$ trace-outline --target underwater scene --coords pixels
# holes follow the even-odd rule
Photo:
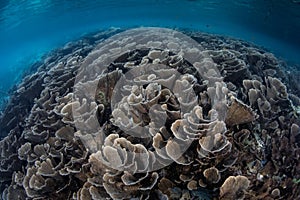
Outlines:
[[[295,200],[300,198],[300,1],[296,0],[126,0],[0,0],[0,194],[0,200],[140,200],[273,200],[278,199]]]

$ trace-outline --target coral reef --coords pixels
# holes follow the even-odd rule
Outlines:
[[[265,50],[245,42],[219,36],[187,31],[183,31],[200,45],[192,47],[181,41],[176,33],[171,37],[147,37],[153,40],[145,40],[147,35],[155,34],[148,30],[134,37],[125,31],[122,39],[113,36],[125,30],[113,29],[87,36],[51,53],[34,73],[26,77],[18,87],[0,118],[1,127],[0,132],[4,138],[0,141],[0,187],[3,199],[202,199],[300,199],[300,165],[299,158],[300,152],[299,87],[294,80],[293,73],[285,73],[286,65]]]

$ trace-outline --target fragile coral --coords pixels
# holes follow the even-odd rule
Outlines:
[[[244,199],[244,195],[246,188],[247,190],[251,182],[244,176],[231,176],[227,178],[223,184],[220,189],[220,199],[225,199],[223,200],[230,199]]]
[[[122,31],[113,29],[84,37],[79,41],[68,44],[47,57],[35,73],[25,78],[13,95],[0,119],[1,124],[0,133],[5,136],[0,143],[0,186],[3,199],[188,199],[300,199],[299,187],[300,173],[299,169],[300,122],[297,107],[299,103],[299,90],[284,72],[284,65],[271,54],[260,48],[245,42],[223,37],[193,32],[184,32],[200,44],[192,47],[180,40],[179,36],[174,33],[171,37],[164,37],[163,30],[155,37],[146,37],[157,34],[151,29],[146,29],[134,37],[127,31],[121,38],[115,37],[103,40]]]

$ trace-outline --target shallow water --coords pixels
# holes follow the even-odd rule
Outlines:
[[[0,5],[0,60],[1,78],[0,88],[2,95],[20,78],[22,73],[30,64],[34,62],[47,52],[62,45],[67,42],[89,32],[110,27],[157,26],[168,27],[187,28],[226,35],[247,40],[266,47],[277,55],[289,61],[299,62],[300,48],[300,4],[293,0],[263,1],[257,0],[247,1],[243,0],[235,1],[231,0],[226,2],[219,0],[204,1],[200,0],[168,1],[159,0],[139,1],[134,0],[126,1],[70,1],[48,0],[42,1],[36,0],[32,1],[24,0],[1,0]]]
[[[0,139],[0,190],[3,194],[0,199],[12,199],[30,197],[54,199],[79,199],[80,195],[99,195],[103,198],[123,198],[144,197],[164,199],[168,196],[177,200],[179,195],[207,199],[220,197],[224,199],[237,198],[240,192],[233,194],[224,192],[226,181],[241,181],[241,191],[250,187],[247,198],[254,196],[291,199],[300,197],[299,184],[300,108],[299,94],[300,90],[300,2],[296,0],[227,0],[164,0],[127,0],[88,1],[84,0],[0,0]],[[162,99],[168,99],[161,108],[175,109],[167,114],[150,103],[142,102],[143,108],[137,107],[135,118],[131,116],[123,96],[128,94],[116,86],[125,85],[136,79],[131,78],[117,85],[120,73],[125,75],[132,64],[139,70],[145,60],[151,63],[160,62],[169,67],[180,66],[171,72],[179,78],[170,88],[177,84],[186,90],[168,91],[163,84],[154,78],[162,87],[151,83],[153,76],[145,81],[143,76],[135,74],[144,84],[140,89],[148,95],[144,100],[158,93]],[[112,160],[104,154],[116,147],[108,145],[124,144],[125,139],[118,140],[113,137],[126,138],[126,147],[140,151],[146,148],[159,154],[158,166],[142,168],[144,163],[126,165],[128,172],[121,175],[125,168],[113,168],[120,171],[115,180],[109,180],[112,176],[105,174],[105,182],[102,176]],[[147,132],[151,123],[157,133],[151,132],[150,142],[141,138],[130,137],[122,126],[127,119],[140,128],[136,133]],[[172,137],[184,142],[187,137],[193,137],[190,149],[179,149],[192,160],[180,160],[173,154]],[[138,40],[128,41],[140,34],[150,41],[145,49],[130,49]],[[153,40],[167,41],[165,48],[176,54],[159,57],[158,61],[152,58],[166,53],[160,51]],[[193,55],[193,45],[202,56],[184,58],[176,57],[178,44],[183,47],[184,55]],[[110,187],[114,181],[134,186],[123,190]],[[119,49],[109,45],[117,40],[129,53],[118,53]],[[153,73],[166,79],[167,70],[153,68]],[[174,172],[183,176],[172,184],[161,178],[174,179]],[[188,103],[195,103],[185,111],[180,104],[186,97]],[[178,131],[179,123],[187,123],[184,135]],[[106,71],[102,68],[106,59],[112,61]],[[216,149],[207,147],[213,143],[209,138],[215,137]],[[183,83],[188,81],[195,85],[187,89]],[[160,145],[164,145],[169,148],[164,155]],[[157,27],[174,29],[181,32],[175,34],[169,29],[158,29]],[[122,97],[109,96],[111,90]],[[169,184],[169,190],[164,192],[163,184]],[[96,142],[102,139],[110,140],[104,144]],[[215,172],[215,180],[206,174]],[[97,110],[96,117],[90,117],[93,110]],[[132,88],[131,95],[140,92]],[[138,188],[132,195],[127,191]],[[113,42],[109,40],[101,41],[112,36]],[[100,187],[97,182],[99,177],[102,181]],[[100,156],[96,152],[102,152],[105,159]],[[136,172],[147,174],[134,176]],[[159,117],[153,121],[151,115]],[[86,102],[93,102],[84,108]],[[209,158],[212,162],[204,164]],[[189,181],[185,180],[195,173]],[[161,181],[160,187],[155,181]],[[202,183],[194,182],[203,179]],[[29,74],[25,80],[21,78]],[[100,149],[106,145],[106,150]],[[190,174],[184,174],[186,169]],[[133,165],[136,171],[132,172]],[[98,167],[103,169],[97,172]]]

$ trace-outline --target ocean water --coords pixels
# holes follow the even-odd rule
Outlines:
[[[265,47],[272,52],[288,61],[299,63],[300,47],[300,16],[299,12],[300,6],[299,2],[291,0],[274,0],[269,1],[253,0],[224,1],[218,0],[205,1],[199,0],[181,0],[169,1],[157,0],[137,1],[133,0],[123,1],[114,0],[104,1],[88,1],[28,0],[0,0],[0,56],[1,82],[0,86],[1,94],[6,93],[20,78],[24,70],[46,53],[61,46],[67,42],[75,39],[86,33],[110,27],[120,27],[155,26],[177,28],[189,28],[206,32],[226,35],[246,40]]]
[[[76,42],[83,38],[101,39],[111,36],[104,31],[114,30],[113,34],[121,32],[120,38],[125,30],[136,30],[127,34],[144,34],[146,38],[148,31],[151,37],[161,37],[150,31],[163,29],[162,32],[169,35],[168,30],[174,30],[187,33],[197,41],[204,41],[202,45],[205,50],[226,51],[230,44],[245,46],[245,48],[237,48],[229,54],[237,57],[238,62],[247,62],[247,67],[252,66],[251,58],[243,54],[252,51],[244,49],[255,49],[255,52],[272,52],[264,54],[264,63],[268,71],[263,77],[257,68],[249,71],[254,74],[253,80],[257,80],[266,85],[266,95],[272,96],[270,108],[267,108],[267,103],[256,106],[255,102],[264,100],[263,96],[252,100],[245,100],[248,93],[242,92],[259,88],[257,85],[254,88],[248,87],[247,83],[237,81],[238,77],[225,77],[226,84],[229,79],[237,91],[230,99],[229,108],[241,99],[245,100],[242,108],[254,108],[248,113],[250,119],[238,122],[223,118],[225,128],[228,132],[224,133],[230,143],[237,138],[229,134],[229,129],[233,133],[250,135],[247,145],[257,149],[260,160],[254,160],[246,153],[241,150],[244,148],[236,144],[232,145],[249,157],[249,164],[240,157],[236,159],[247,167],[237,172],[232,168],[223,174],[227,174],[211,186],[206,175],[192,175],[198,179],[207,178],[199,189],[187,189],[193,192],[188,192],[170,182],[160,184],[168,184],[173,186],[168,192],[161,192],[161,186],[154,186],[155,193],[140,192],[145,198],[148,194],[150,199],[165,199],[168,194],[169,199],[178,199],[189,193],[187,199],[210,199],[219,197],[211,191],[220,191],[220,199],[226,199],[227,194],[220,189],[229,175],[235,176],[235,181],[241,181],[245,185],[239,189],[241,190],[251,187],[253,189],[256,183],[257,188],[268,188],[268,192],[254,191],[247,193],[252,195],[261,195],[262,200],[265,197],[279,198],[281,196],[290,199],[300,197],[296,191],[299,189],[300,172],[294,167],[299,166],[299,146],[300,132],[300,0],[0,0],[0,135],[2,139],[8,135],[15,137],[17,142],[12,142],[15,150],[12,150],[5,144],[9,144],[10,139],[1,141],[0,151],[16,153],[8,159],[6,157],[11,155],[1,154],[0,180],[0,191],[4,193],[0,199],[46,198],[47,199],[85,199],[81,188],[87,187],[95,200],[98,194],[102,198],[122,199],[117,192],[108,195],[97,193],[95,188],[108,191],[116,191],[105,185],[88,186],[96,182],[90,171],[86,176],[81,174],[85,169],[82,168],[80,173],[75,166],[89,163],[89,166],[95,166],[95,156],[89,157],[91,153],[96,153],[90,143],[90,141],[79,133],[76,134],[89,151],[82,151],[88,155],[76,164],[66,164],[66,168],[52,167],[59,159],[46,150],[39,154],[40,158],[33,157],[38,148],[48,148],[46,144],[55,145],[48,141],[48,138],[56,137],[65,142],[69,136],[61,136],[65,129],[56,130],[62,124],[68,124],[64,127],[71,128],[73,124],[60,115],[63,121],[40,130],[38,124],[53,120],[48,118],[35,123],[37,116],[43,116],[51,113],[49,110],[43,113],[39,109],[46,109],[44,104],[41,106],[40,93],[46,96],[46,93],[41,93],[42,89],[35,90],[38,94],[32,94],[33,99],[18,96],[11,100],[24,76],[33,73],[37,69],[32,66],[40,66],[44,62],[47,63],[44,59],[51,53],[65,45],[75,43],[76,48],[79,46]],[[35,180],[43,182],[47,179],[50,185],[44,184],[50,188],[44,193],[25,181],[33,176],[40,176],[45,179]],[[278,150],[285,153],[272,157],[272,155],[277,153],[274,144],[277,142],[280,130],[283,138],[286,136],[286,145],[292,145],[293,153],[285,149],[283,143]],[[149,182],[160,181],[164,172],[168,178],[168,170],[152,174],[144,179]],[[50,175],[46,173],[44,175],[38,167],[43,165],[58,170]],[[214,42],[224,37],[228,39],[224,48],[217,49]],[[76,151],[83,147],[70,141],[63,145],[71,147],[63,152],[70,152],[73,147]],[[26,111],[16,109],[13,107],[19,101],[28,103]],[[246,177],[246,171],[260,170],[255,176],[257,180],[252,180],[253,176]],[[287,157],[290,163],[293,163],[290,167],[282,164],[278,157]],[[66,161],[77,158],[75,153],[66,153]],[[122,177],[123,182],[138,181],[135,176],[134,181],[126,174]],[[212,61],[226,65],[212,52]],[[221,171],[221,164],[208,164],[213,171],[216,168]],[[83,63],[88,66],[91,59],[97,59],[90,54]],[[194,182],[184,181],[184,187],[191,188]],[[275,66],[287,68],[278,69],[272,64],[276,56],[279,64]],[[68,183],[69,185],[60,187],[51,182],[54,180],[61,184]],[[51,105],[53,99],[56,101],[62,96],[51,96],[51,102],[46,105]],[[131,198],[121,193],[125,199],[137,199],[133,192]],[[71,75],[74,71],[62,73],[61,77]],[[116,119],[123,118],[112,111],[112,115]],[[264,167],[269,166],[272,176],[267,173]],[[181,172],[186,169],[176,162],[181,167],[175,166]],[[272,89],[280,91],[278,99]],[[93,34],[100,32],[104,35],[102,38]],[[276,78],[269,78],[275,69]],[[49,177],[56,177],[59,170],[61,177],[50,179]],[[52,185],[58,193],[53,196]],[[7,105],[14,112],[5,111]],[[83,124],[76,124],[77,132]],[[31,138],[27,135],[30,130],[34,136]],[[286,94],[282,91],[286,87],[289,93]],[[30,113],[32,105],[35,104],[33,110],[37,111]],[[82,77],[95,78],[91,74]],[[259,119],[262,123],[258,125],[254,123]],[[296,185],[285,188],[285,186],[292,183]],[[274,109],[273,117],[267,118]],[[60,60],[64,55],[53,58]],[[101,57],[101,54],[95,51],[94,54]],[[97,103],[103,103],[100,96]],[[19,193],[19,197],[12,195],[13,193]],[[289,159],[290,154],[297,158]],[[72,174],[67,181],[66,175]],[[278,79],[286,85],[280,85]],[[76,78],[75,83],[82,82]],[[281,116],[290,118],[282,120]],[[241,55],[232,52],[240,51]],[[106,124],[98,119],[101,125]],[[267,181],[275,180],[276,184]],[[87,180],[91,181],[83,187]],[[15,168],[10,166],[18,163]],[[280,170],[275,173],[273,168]],[[137,52],[143,57],[143,52]],[[34,86],[44,86],[46,83]],[[183,35],[178,38],[186,39]],[[290,170],[285,172],[284,167]],[[73,182],[75,187],[70,187]],[[205,111],[208,117],[212,117]],[[114,125],[119,123],[115,120]],[[288,108],[283,107],[288,104]]]

